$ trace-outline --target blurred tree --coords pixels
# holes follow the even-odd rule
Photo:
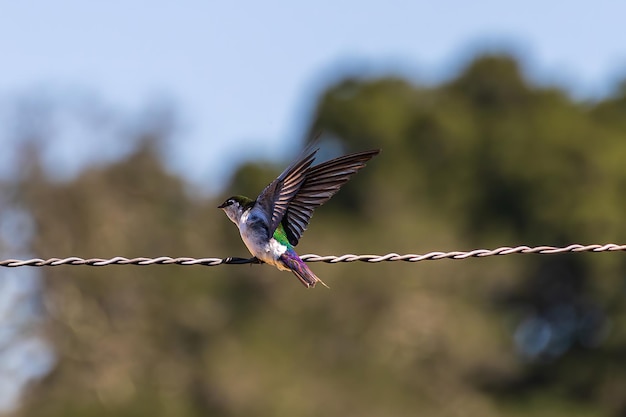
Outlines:
[[[485,246],[507,243],[542,244],[563,244],[575,242],[624,241],[623,207],[626,202],[626,174],[623,169],[626,149],[623,89],[617,96],[591,106],[573,102],[561,91],[528,86],[514,61],[507,57],[489,56],[474,61],[459,78],[437,89],[425,91],[388,79],[357,85],[349,80],[327,92],[318,111],[318,124],[353,143],[373,134],[385,150],[392,147],[393,157],[385,160],[398,175],[390,177],[395,194],[411,200],[405,203],[416,214],[421,204],[432,205],[429,220],[444,217],[456,223],[466,240]],[[513,275],[515,284],[488,297],[516,324],[515,340],[521,360],[519,371],[491,372],[477,379],[489,392],[500,394],[516,407],[521,396],[545,399],[537,404],[537,410],[523,409],[527,414],[542,414],[541,407],[556,402],[583,404],[591,408],[600,401],[605,403],[595,411],[618,416],[626,412],[626,397],[615,394],[623,389],[626,380],[623,366],[606,368],[607,356],[611,363],[624,363],[625,338],[614,330],[616,319],[624,314],[624,277],[626,263],[619,257],[609,258],[565,255],[526,260]],[[393,219],[403,204],[383,192],[385,202],[393,209]],[[397,240],[410,242],[410,231],[404,239],[396,233]],[[346,88],[354,92],[346,101]],[[546,390],[560,395],[545,395]]]
[[[30,391],[19,414],[27,416],[172,415],[278,416],[309,415],[411,416],[582,415],[620,416],[626,414],[626,305],[624,301],[626,263],[620,253],[519,256],[417,264],[315,265],[311,266],[333,289],[305,291],[292,276],[264,266],[180,267],[175,266],[90,268],[62,267],[45,269],[45,310],[48,316],[47,333],[59,359],[54,370]],[[301,253],[361,253],[414,252],[521,244],[626,241],[626,226],[621,218],[626,197],[624,92],[594,105],[574,102],[562,91],[528,85],[513,58],[489,55],[474,61],[457,79],[436,88],[423,88],[399,79],[345,80],[323,93],[311,124],[311,131],[324,130],[323,146],[338,153],[381,146],[384,152],[315,215],[299,249]],[[154,132],[123,162],[89,170],[74,181],[58,184],[34,174],[23,187],[23,202],[38,224],[33,250],[38,256],[247,256],[234,226],[215,207],[224,197],[202,199],[189,197],[181,180],[166,173],[158,156],[159,132]],[[281,170],[247,164],[235,175],[228,192],[254,195]]]

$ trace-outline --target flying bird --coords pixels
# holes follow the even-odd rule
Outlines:
[[[242,240],[252,255],[260,261],[274,266],[283,271],[291,271],[307,287],[314,287],[318,281],[325,285],[309,268],[294,250],[307,227],[314,210],[326,202],[357,172],[373,157],[381,150],[364,151],[343,156],[312,166],[319,148],[309,147],[271,183],[265,188],[255,200],[239,195],[231,197],[218,206],[239,229]]]

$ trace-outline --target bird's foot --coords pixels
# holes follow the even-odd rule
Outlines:
[[[250,257],[250,263],[253,264],[261,264],[265,263],[265,262],[256,257],[252,257],[251,259]]]

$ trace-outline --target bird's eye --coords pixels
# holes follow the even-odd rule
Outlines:
[[[217,207],[222,209],[231,205],[235,202],[234,201],[233,199],[228,199],[226,201]]]

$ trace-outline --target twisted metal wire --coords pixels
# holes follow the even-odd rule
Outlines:
[[[610,243],[602,245],[598,244],[587,245],[573,244],[565,247],[543,246],[531,247],[527,246],[507,247],[500,247],[492,250],[484,249],[477,249],[469,251],[431,252],[422,255],[414,254],[401,255],[396,253],[391,253],[384,255],[361,255],[347,254],[339,256],[322,256],[314,254],[301,255],[301,259],[307,262],[323,262],[333,264],[343,262],[364,262],[371,263],[400,261],[409,262],[418,262],[428,260],[453,259],[457,260],[470,258],[512,254],[516,253],[553,254],[571,252],[603,252],[626,251],[626,245],[619,245]],[[145,257],[129,258],[118,256],[110,259],[96,258],[85,259],[78,257],[40,259],[38,258],[23,260],[9,259],[0,261],[0,267],[14,267],[31,266],[35,267],[69,265],[105,266],[112,265],[138,265],[142,266],[151,265],[192,265],[215,266],[225,264],[236,264],[263,263],[255,258],[239,258],[235,257],[219,258],[200,258],[180,257],[174,258],[166,256],[151,258]]]

